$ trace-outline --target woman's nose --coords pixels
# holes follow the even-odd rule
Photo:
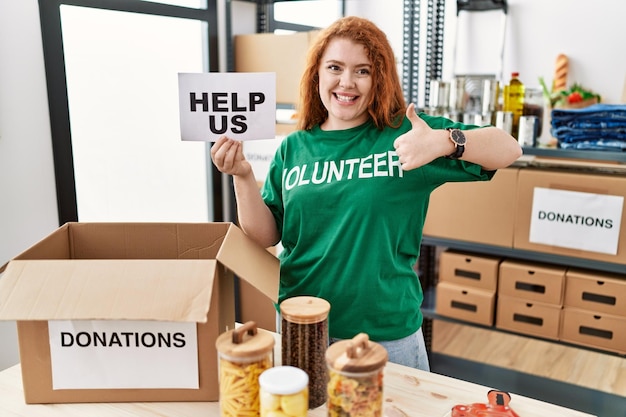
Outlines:
[[[350,88],[354,87],[354,81],[353,74],[348,71],[346,71],[341,75],[340,82],[340,87],[345,88]]]

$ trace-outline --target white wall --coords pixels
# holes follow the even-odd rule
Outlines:
[[[58,227],[54,177],[42,47],[37,0],[1,0],[0,8],[0,265]],[[559,53],[567,53],[571,62],[570,79],[596,91],[609,103],[619,103],[626,75],[626,55],[621,44],[626,35],[623,18],[626,14],[626,3],[621,0],[602,0],[591,2],[584,0],[509,0],[510,8],[504,64],[504,75],[516,69],[528,85],[538,85],[537,78],[541,75],[551,82],[555,57]],[[402,1],[348,0],[349,13],[370,17],[386,31],[396,50],[401,52],[402,28]],[[0,370],[18,361],[14,322],[0,323]],[[447,57],[444,66],[444,78],[451,75],[449,56],[454,39],[455,0],[447,2],[448,20],[445,40]],[[480,53],[486,46],[470,42],[458,51],[460,55],[476,57],[474,63],[484,62]],[[471,33],[462,34],[467,39],[488,26],[474,26]]]
[[[41,36],[37,0],[2,0],[0,6],[0,265],[48,234],[58,226],[58,221],[46,87]],[[18,362],[15,322],[0,322],[0,370]]]

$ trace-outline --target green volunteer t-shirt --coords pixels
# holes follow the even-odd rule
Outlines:
[[[495,173],[482,170],[480,166],[468,162],[439,158],[419,169],[403,172],[392,144],[397,137],[411,128],[410,122],[406,117],[400,128],[376,129],[371,121],[351,129],[336,131],[323,131],[318,126],[309,131],[297,131],[286,137],[277,150],[262,190],[263,198],[275,216],[284,249],[279,256],[281,260],[279,302],[293,296],[306,295],[320,297],[330,302],[329,331],[331,337],[346,339],[364,331],[373,340],[395,340],[413,334],[422,324],[421,304],[424,296],[414,267],[419,255],[423,228],[430,194],[437,187],[446,182],[489,180]],[[449,127],[471,128],[448,120],[419,114],[432,127],[438,129]]]

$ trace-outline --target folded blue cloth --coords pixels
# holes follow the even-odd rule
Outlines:
[[[626,105],[596,104],[580,109],[553,109],[551,115],[551,133],[559,142],[561,148],[620,151],[626,150]]]

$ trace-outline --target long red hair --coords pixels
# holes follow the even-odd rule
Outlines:
[[[319,78],[318,73],[322,57],[329,43],[336,38],[345,38],[364,46],[372,66],[372,90],[368,107],[368,112],[376,127],[380,129],[386,126],[398,126],[401,122],[401,117],[405,112],[406,106],[395,62],[393,50],[384,32],[377,27],[374,23],[366,19],[354,16],[347,16],[336,21],[317,35],[313,44],[309,50],[305,69],[300,84],[300,102],[298,110],[298,129],[309,130],[327,119],[328,113],[321,100],[319,93]]]

